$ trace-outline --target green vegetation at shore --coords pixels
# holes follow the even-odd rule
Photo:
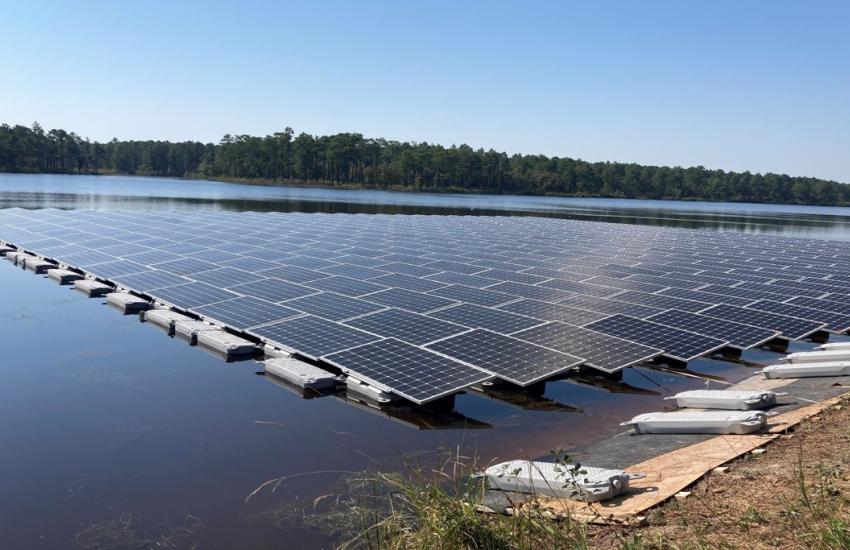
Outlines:
[[[0,172],[57,173],[104,173],[187,178],[191,177],[276,184],[320,185],[350,188],[371,188],[437,192],[455,192],[754,202],[825,205],[850,205],[850,186],[833,181],[768,173],[732,172],[695,167],[664,167],[612,162],[588,162],[573,158],[513,154],[473,148],[467,145],[446,147],[427,143],[408,143],[368,138],[353,132],[318,137],[305,133],[295,134],[291,128],[265,137],[225,135],[219,143],[151,141],[128,141],[92,142],[66,130],[45,130],[36,122],[32,127],[0,125]]]

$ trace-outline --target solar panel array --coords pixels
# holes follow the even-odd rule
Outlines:
[[[823,330],[843,332],[850,328],[850,243],[736,233],[634,226],[546,218],[196,212],[151,213],[0,209],[0,239],[22,248],[313,359],[332,363],[347,373],[422,404],[491,377],[527,386],[583,364],[610,373],[662,354],[685,362],[727,346],[746,349],[778,336],[796,340]]]

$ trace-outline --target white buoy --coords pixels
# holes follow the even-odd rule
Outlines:
[[[679,393],[664,399],[675,400],[679,408],[719,409],[728,410],[745,410],[760,409],[772,406],[776,404],[777,395],[785,395],[770,391],[754,390],[692,390]]]
[[[761,372],[766,379],[794,378],[827,377],[850,375],[850,361],[838,361],[834,362],[812,363],[787,363],[766,366]]]
[[[629,474],[619,470],[541,461],[514,460],[490,466],[483,473],[490,489],[592,502],[608,500],[628,491],[630,480],[645,477],[641,474]]]
[[[767,415],[763,412],[749,411],[715,411],[653,412],[639,415],[620,425],[633,427],[636,434],[746,434],[760,430],[766,426]]]

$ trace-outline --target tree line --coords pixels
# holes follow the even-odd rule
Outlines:
[[[307,133],[295,134],[291,128],[264,137],[226,134],[219,143],[118,140],[100,143],[60,129],[46,131],[36,122],[31,127],[0,125],[0,172],[118,174],[351,187],[361,187],[438,192],[470,192],[630,198],[760,202],[829,205],[850,205],[850,188],[846,184],[817,178],[706,169],[702,167],[666,167],[613,162],[589,162],[574,158],[512,154],[462,145],[447,147],[441,145],[366,138],[357,132],[314,137]]]

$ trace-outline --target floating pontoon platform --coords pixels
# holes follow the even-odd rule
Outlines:
[[[100,297],[115,291],[114,287],[93,279],[79,279],[74,282],[74,288],[86,294],[90,297]]]
[[[48,269],[47,274],[49,278],[59,283],[60,285],[69,284],[84,277],[80,274],[70,270],[56,268],[54,269]]]
[[[779,362],[796,364],[801,363],[819,363],[845,361],[850,361],[850,349],[831,349],[807,352],[800,352],[790,354],[779,360]]]
[[[143,313],[143,320],[164,329],[168,334],[172,334],[174,330],[176,322],[192,320],[191,318],[183,314],[167,309],[151,309]]]
[[[290,357],[278,357],[264,361],[265,372],[280,378],[301,388],[306,388],[318,390],[330,389],[340,384],[340,378],[325,370]]]
[[[850,361],[835,361],[831,362],[814,363],[810,362],[802,363],[789,363],[770,365],[764,368],[761,372],[766,379],[793,378],[829,377],[850,375]]]
[[[133,294],[124,292],[114,292],[107,295],[107,303],[120,310],[125,314],[145,311],[151,307],[151,303],[144,299]]]
[[[196,339],[198,345],[220,354],[228,359],[252,356],[257,352],[258,348],[256,344],[246,339],[232,334],[224,330],[220,330],[201,331],[197,333]]]
[[[24,255],[19,258],[18,262],[20,265],[23,260],[23,267],[28,270],[38,274],[44,273],[50,269],[56,268],[55,264],[41,259],[37,257],[28,255]]]
[[[820,345],[816,349],[824,351],[841,350],[850,350],[850,342],[838,342],[834,343],[829,343]]]
[[[5,256],[9,253],[14,251],[15,249],[12,248],[4,245],[0,245],[0,256]]]
[[[628,491],[630,480],[645,477],[640,474],[630,474],[617,470],[558,463],[521,460],[514,460],[490,466],[481,474],[486,478],[489,488],[495,490],[556,497],[591,502],[608,500]]]
[[[191,345],[195,345],[197,342],[197,335],[202,332],[211,331],[220,331],[220,328],[203,321],[196,320],[188,318],[184,320],[176,320],[174,326],[174,335],[188,341]]]
[[[680,412],[654,412],[639,415],[620,425],[633,427],[636,434],[746,434],[758,431],[765,427],[767,415],[763,412],[745,411],[684,411]]]
[[[693,390],[681,392],[671,397],[664,398],[670,400],[675,400],[678,408],[686,408],[715,409],[732,410],[749,410],[767,408],[775,405],[777,396],[782,395],[772,391],[752,390]]]

